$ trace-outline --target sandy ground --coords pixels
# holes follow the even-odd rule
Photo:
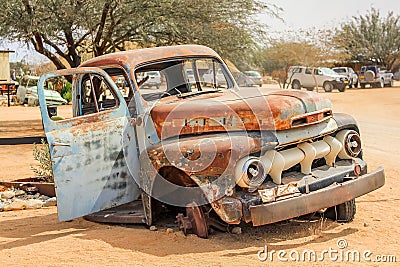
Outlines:
[[[347,241],[348,247],[340,251],[357,250],[362,253],[366,250],[371,251],[372,266],[381,266],[376,255],[397,255],[397,264],[400,260],[400,220],[399,215],[400,195],[396,185],[399,174],[397,166],[400,161],[400,121],[397,116],[400,112],[400,87],[377,89],[357,89],[349,90],[344,93],[322,93],[332,100],[335,112],[345,112],[353,115],[358,120],[361,130],[365,157],[371,171],[381,165],[385,167],[387,182],[382,189],[357,199],[357,215],[352,223],[342,224],[317,218],[309,219],[298,219],[256,228],[243,226],[243,234],[235,235],[224,233],[215,233],[207,241],[192,235],[186,237],[180,232],[166,233],[164,224],[158,224],[159,230],[153,233],[141,225],[131,226],[97,224],[80,219],[61,223],[57,221],[56,207],[38,210],[0,213],[0,264],[5,267],[10,264],[21,266],[145,266],[153,265],[162,266],[194,265],[219,266],[292,266],[293,262],[280,262],[275,253],[272,264],[270,260],[264,262],[258,261],[257,252],[267,245],[268,251],[275,250],[296,251],[301,254],[304,250],[313,250],[320,254],[323,250],[338,249],[337,242],[342,239]],[[0,107],[0,137],[32,135],[42,135],[39,108],[11,107],[13,108]],[[31,144],[22,146],[0,146],[0,180],[11,180],[17,178],[33,176],[28,165],[33,164]],[[325,253],[325,262],[301,262],[297,265],[326,266],[337,266],[342,261],[331,261]],[[361,258],[361,262],[351,262],[353,266],[366,266]],[[383,266],[396,266],[396,263],[387,263]]]
[[[39,107],[34,107],[15,106],[11,107],[0,107],[0,138],[13,138],[37,136],[45,136],[43,129],[40,110]],[[32,156],[33,145],[16,145],[12,146],[0,146],[0,181],[7,181],[17,179],[23,177],[33,177],[34,175],[30,168],[31,165],[36,165],[36,163]],[[66,106],[58,107],[58,114],[67,117],[71,111],[73,106],[70,105]]]

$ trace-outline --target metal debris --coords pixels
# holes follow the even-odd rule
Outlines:
[[[293,197],[301,195],[301,194],[297,186],[297,184],[293,183],[288,183],[290,184],[282,185],[269,189],[259,190],[258,192],[261,197],[263,202],[266,203],[277,201],[279,199],[281,200],[285,198]]]

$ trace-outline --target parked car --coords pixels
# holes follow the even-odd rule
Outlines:
[[[368,83],[371,87],[375,87],[382,88],[386,86],[392,87],[394,78],[393,77],[393,73],[392,73],[384,68],[375,65],[371,65],[369,66],[363,66],[361,69],[359,77],[360,84],[361,88],[365,88]]]
[[[393,76],[394,80],[399,81],[400,81],[400,72],[398,71],[399,72],[395,72]]]
[[[268,90],[257,88],[241,90],[221,57],[210,48],[196,45],[176,46],[141,49],[105,55],[87,61],[76,69],[62,70],[44,75],[39,85],[39,94],[43,124],[49,146],[56,189],[59,220],[65,221],[130,202],[130,212],[123,215],[126,221],[151,225],[159,218],[161,210],[176,211],[179,228],[186,234],[192,232],[203,238],[208,237],[210,227],[221,229],[244,222],[258,226],[277,222],[327,209],[327,216],[342,222],[351,222],[356,214],[355,199],[384,185],[385,179],[383,168],[367,173],[367,164],[362,157],[362,141],[356,121],[349,115],[333,112],[331,102],[320,94],[306,91]],[[73,74],[73,119],[54,121],[47,114],[44,83],[57,77]],[[151,92],[137,88],[136,73],[158,71],[165,74],[166,92]],[[218,76],[225,88],[209,87],[196,80],[196,88],[191,88],[185,77],[185,62],[190,62],[196,72],[206,72],[212,77]],[[109,74],[126,77],[130,91],[125,98],[112,80]],[[119,212],[105,210],[102,216],[92,217],[105,222],[114,220]],[[98,92],[108,92],[105,99]]]
[[[259,86],[262,87],[263,83],[262,77],[260,73],[256,71],[245,71],[244,74],[253,81],[254,84]]]
[[[155,87],[158,89],[160,88],[161,84],[161,74],[157,71],[151,71],[147,72],[141,73],[139,75],[140,79],[147,79],[142,85],[141,87],[143,88],[147,87],[148,88]]]
[[[252,79],[243,73],[236,71],[238,72],[233,72],[232,74],[235,80],[238,85],[238,86],[243,87],[250,87],[254,86],[254,82],[253,79]]]
[[[40,77],[36,76],[26,75],[20,80],[20,84],[17,90],[17,95],[16,95],[18,103],[27,104],[34,106],[39,105],[37,89],[37,85]],[[61,97],[60,93],[56,91],[47,89],[47,86],[44,92],[46,100],[47,105],[58,105],[67,104],[67,101]]]
[[[310,91],[312,91],[316,86],[321,87],[327,92],[331,92],[335,88],[339,90],[340,92],[344,92],[347,84],[348,84],[348,80],[346,77],[339,75],[331,69],[323,67],[317,68],[308,67],[300,66],[294,66],[289,69],[288,73],[288,77],[286,83],[291,85],[292,89],[300,89],[303,87]]]
[[[214,75],[214,71],[211,69],[210,68],[203,76],[203,84],[205,85],[209,85],[216,84],[216,87],[218,87],[226,85],[226,80],[222,70],[221,69],[216,72],[216,75]]]
[[[336,68],[332,68],[336,73],[345,77],[347,77],[347,78],[349,82],[348,84],[349,88],[353,88],[351,87],[357,88],[358,86],[358,76],[352,68],[348,67],[334,67]]]

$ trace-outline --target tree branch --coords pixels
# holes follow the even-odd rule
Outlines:
[[[44,47],[42,37],[39,33],[35,33],[34,36],[34,38],[31,38],[31,42],[35,48],[35,50],[39,53],[43,54],[45,56],[50,59],[57,68],[58,69],[66,69],[66,66],[52,53],[47,49]]]
[[[100,48],[100,44],[103,34],[106,23],[107,18],[109,10],[111,5],[111,1],[106,1],[103,7],[100,23],[99,23],[97,32],[93,43],[95,55],[98,56],[98,54],[99,54],[97,50]]]

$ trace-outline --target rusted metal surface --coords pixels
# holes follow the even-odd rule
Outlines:
[[[172,140],[165,141],[161,144],[148,149],[140,155],[140,174],[139,187],[159,201],[163,201],[165,192],[174,192],[167,195],[170,205],[188,205],[193,199],[197,199],[199,203],[208,203],[213,202],[225,196],[229,191],[233,191],[236,185],[234,177],[234,168],[238,159],[250,153],[258,152],[262,147],[273,148],[275,139],[268,140],[264,140],[259,136],[249,136],[246,134],[233,134],[222,133],[195,138],[191,137],[180,138],[179,142]],[[227,222],[239,222],[241,215],[241,209],[238,204],[238,210],[229,209],[228,205],[215,210],[220,217]],[[186,186],[200,188],[200,191],[188,191]],[[202,160],[197,160],[198,155],[202,155]],[[177,199],[170,199],[176,195]],[[147,215],[150,219],[151,214]]]
[[[291,91],[284,94],[265,90],[259,90],[250,89],[237,92],[229,90],[219,93],[203,95],[195,98],[181,99],[175,96],[167,97],[151,109],[151,116],[156,128],[159,138],[164,139],[176,136],[188,134],[197,134],[211,132],[236,131],[249,131],[272,130],[277,131],[290,129],[300,125],[293,125],[293,121],[300,118],[306,120],[300,126],[313,125],[319,123],[332,117],[331,105],[329,101],[312,93]]]
[[[353,180],[339,184],[330,186],[298,197],[272,203],[255,206],[250,207],[252,222],[254,226],[258,226],[272,223],[296,217],[318,211],[322,209],[335,206],[363,195],[384,186],[385,180],[383,168],[378,168],[377,170],[359,177]]]
[[[333,114],[330,101],[318,94],[309,92],[282,90],[274,92],[254,89],[238,90],[231,74],[227,73],[232,82],[232,90],[215,90],[206,94],[178,95],[168,95],[154,102],[146,102],[141,95],[134,72],[140,67],[143,71],[151,63],[166,60],[205,57],[223,61],[213,50],[203,46],[184,45],[180,46],[143,49],[116,53],[89,60],[76,69],[60,71],[42,77],[39,88],[39,96],[45,131],[50,147],[56,181],[59,213],[60,220],[67,220],[132,201],[142,194],[142,214],[136,216],[151,226],[156,216],[153,206],[158,201],[168,205],[186,207],[186,217],[182,214],[177,217],[181,229],[186,233],[191,231],[204,238],[208,237],[208,229],[212,222],[197,205],[206,204],[214,210],[222,221],[229,224],[253,221],[254,226],[294,217],[339,204],[380,187],[384,182],[383,169],[341,185],[329,186],[336,182],[343,182],[344,176],[353,172],[353,166],[337,166],[335,170],[338,174],[330,180],[319,176],[319,170],[313,169],[313,177],[307,178],[307,189],[312,193],[264,205],[257,189],[266,189],[277,186],[271,181],[251,190],[240,188],[235,178],[235,167],[238,161],[247,156],[259,157],[269,150],[284,150],[287,146],[305,142],[312,142],[337,132],[339,127],[350,127],[358,132],[356,122],[349,116]],[[56,122],[50,120],[44,103],[43,84],[46,79],[61,75],[72,75],[76,84],[81,76],[88,73],[102,76],[118,97],[117,108],[97,113]],[[98,68],[122,68],[131,90],[129,99],[125,99],[110,77],[102,70]],[[96,220],[107,218],[114,220],[114,213],[108,211],[95,216]],[[73,100],[79,95],[78,87],[74,87]],[[302,177],[295,182],[304,182],[304,175],[297,171]],[[282,178],[285,185],[289,179]],[[303,188],[298,184],[301,193]]]
[[[145,218],[141,201],[135,201],[113,208],[105,210],[88,215],[84,216],[85,219],[90,221],[97,222],[105,223],[126,224],[141,224],[145,223]]]
[[[297,183],[300,192],[305,193],[307,190],[307,186],[309,191],[315,191],[331,185],[335,183],[340,183],[344,181],[346,177],[353,177],[356,175],[353,173],[355,165],[361,166],[361,174],[367,174],[367,166],[365,162],[360,159],[355,159],[353,160],[341,160],[336,162],[334,167],[330,167],[326,165],[323,165],[312,170],[312,175],[303,174],[295,171],[291,172],[285,174],[285,178],[282,180],[283,184],[293,183],[293,182]]]
[[[229,232],[229,224],[222,222],[215,218],[209,216],[209,212],[204,214],[202,207],[197,206],[197,204],[193,203],[186,208],[186,217],[181,213],[176,216],[178,224],[179,229],[183,231],[185,235],[192,233],[202,238],[208,238],[209,232],[211,228],[223,232]]]
[[[192,233],[202,238],[208,238],[208,232],[209,228],[204,214],[200,207],[195,204],[191,205],[186,208],[186,218],[183,214],[179,214],[176,216],[178,223],[178,225],[179,229],[183,231],[185,235]]]
[[[198,45],[181,45],[177,46],[170,46],[160,47],[141,49],[119,52],[101,56],[90,60],[83,63],[80,67],[90,67],[123,65],[124,64],[129,65],[130,69],[134,69],[138,66],[146,63],[164,59],[172,58],[193,57],[214,57],[222,61],[218,54],[213,50],[207,47]]]
[[[242,204],[240,200],[234,197],[228,197],[228,196],[211,203],[211,207],[212,206],[214,210],[224,222],[231,224],[239,224],[241,221],[242,216],[243,218],[242,209]]]
[[[117,118],[98,123],[102,125],[84,124],[62,130],[46,133],[50,146],[50,152],[52,156],[53,172],[56,178],[55,180],[60,220],[68,220],[101,210],[129,202],[136,199],[140,192],[131,175],[126,166],[126,160],[123,154],[120,137],[123,131],[123,126],[127,122],[122,118]],[[57,143],[64,144],[66,146],[57,146]]]
[[[303,103],[303,104],[307,113],[317,110],[321,110],[327,107],[331,107],[331,104],[329,99],[325,97],[324,97],[320,94],[313,92],[309,92],[309,93],[301,91],[291,90],[280,90],[275,92],[271,93],[271,95],[280,96],[287,96],[296,98]]]
[[[292,117],[291,120],[291,124],[292,128],[299,127],[303,127],[309,125],[313,125],[324,121],[330,119],[328,118],[332,118],[332,111],[329,107],[325,109],[321,109],[310,113],[301,114],[297,116]]]
[[[266,203],[274,202],[278,200],[280,200],[284,198],[288,198],[297,196],[301,195],[296,183],[288,183],[290,184],[281,185],[277,185],[279,186],[273,188],[260,190],[258,191],[261,197],[263,202]]]
[[[174,139],[162,142],[162,145],[152,147],[140,155],[141,167],[141,182],[140,186],[149,192],[154,192],[154,185],[155,177],[162,175],[161,182],[157,187],[166,190],[170,185],[165,180],[181,186],[199,186],[203,191],[204,196],[212,203],[212,207],[222,220],[228,223],[239,223],[242,217],[242,210],[240,201],[233,205],[221,205],[227,193],[235,188],[237,182],[234,178],[234,168],[238,160],[247,155],[260,151],[264,148],[274,149],[275,147],[267,144],[275,144],[276,137],[270,136],[269,140],[262,139],[260,134],[251,136],[244,134],[233,135],[226,133],[219,134],[180,138],[179,141]],[[322,126],[322,128],[309,126],[309,129],[304,130],[305,136],[294,133],[292,140],[289,133],[284,134],[286,142],[291,142],[297,138],[309,138],[323,133],[327,134],[335,130],[335,125],[333,120],[333,127]],[[175,191],[174,195],[184,196]],[[203,160],[198,160],[201,154]],[[169,170],[165,168],[169,166]],[[188,200],[192,199],[188,196]]]
[[[133,201],[139,196],[140,191],[132,176],[133,175],[127,168],[126,157],[131,159],[138,165],[135,138],[127,145],[127,150],[131,154],[123,155],[124,148],[120,138],[126,134],[134,135],[134,130],[128,121],[129,113],[120,91],[115,90],[120,100],[120,106],[116,109],[81,117],[58,121],[53,121],[49,118],[44,97],[43,85],[46,79],[60,75],[95,73],[106,75],[102,70],[89,68],[91,69],[69,70],[59,71],[43,76],[38,84],[38,91],[43,123],[49,145],[55,179],[59,220],[63,221],[68,220]],[[108,79],[111,85],[112,81],[108,76],[103,76]]]
[[[247,135],[229,135],[226,133],[216,134],[216,135],[193,138],[181,138],[179,142],[176,140],[170,140],[152,148],[140,155],[140,187],[147,192],[154,192],[154,183],[158,173],[161,168],[168,166],[176,168],[185,173],[185,177],[190,178],[189,184],[194,182],[196,186],[200,187],[205,197],[211,202],[223,197],[227,191],[232,190],[236,184],[233,173],[235,164],[237,160],[246,155],[260,150],[263,143],[260,138],[254,138]],[[171,179],[164,177],[164,179],[158,179],[159,183],[157,187],[168,191]],[[196,158],[200,153],[202,156],[202,160],[188,160],[187,157]],[[176,191],[175,195],[180,195]],[[175,174],[170,176],[176,177]],[[172,182],[178,182],[177,180]]]
[[[199,133],[244,130],[250,131],[267,130],[280,130],[289,129],[293,126],[291,119],[297,116],[313,113],[309,116],[305,116],[306,124],[317,123],[332,115],[331,104],[327,99],[315,94],[297,91],[283,91],[271,92],[247,89],[239,91],[229,90],[220,93],[203,95],[192,98],[183,99],[176,96],[167,97],[159,102],[151,111],[151,116],[156,128],[158,137],[164,139],[174,136]],[[180,45],[182,46],[149,48],[116,53],[99,57],[83,63],[80,67],[119,66],[131,70],[130,75],[134,85],[133,70],[139,66],[147,63],[174,58],[195,57],[213,57],[222,61],[220,57],[211,49],[203,46],[193,45]],[[315,112],[323,109],[322,117],[315,116]]]

